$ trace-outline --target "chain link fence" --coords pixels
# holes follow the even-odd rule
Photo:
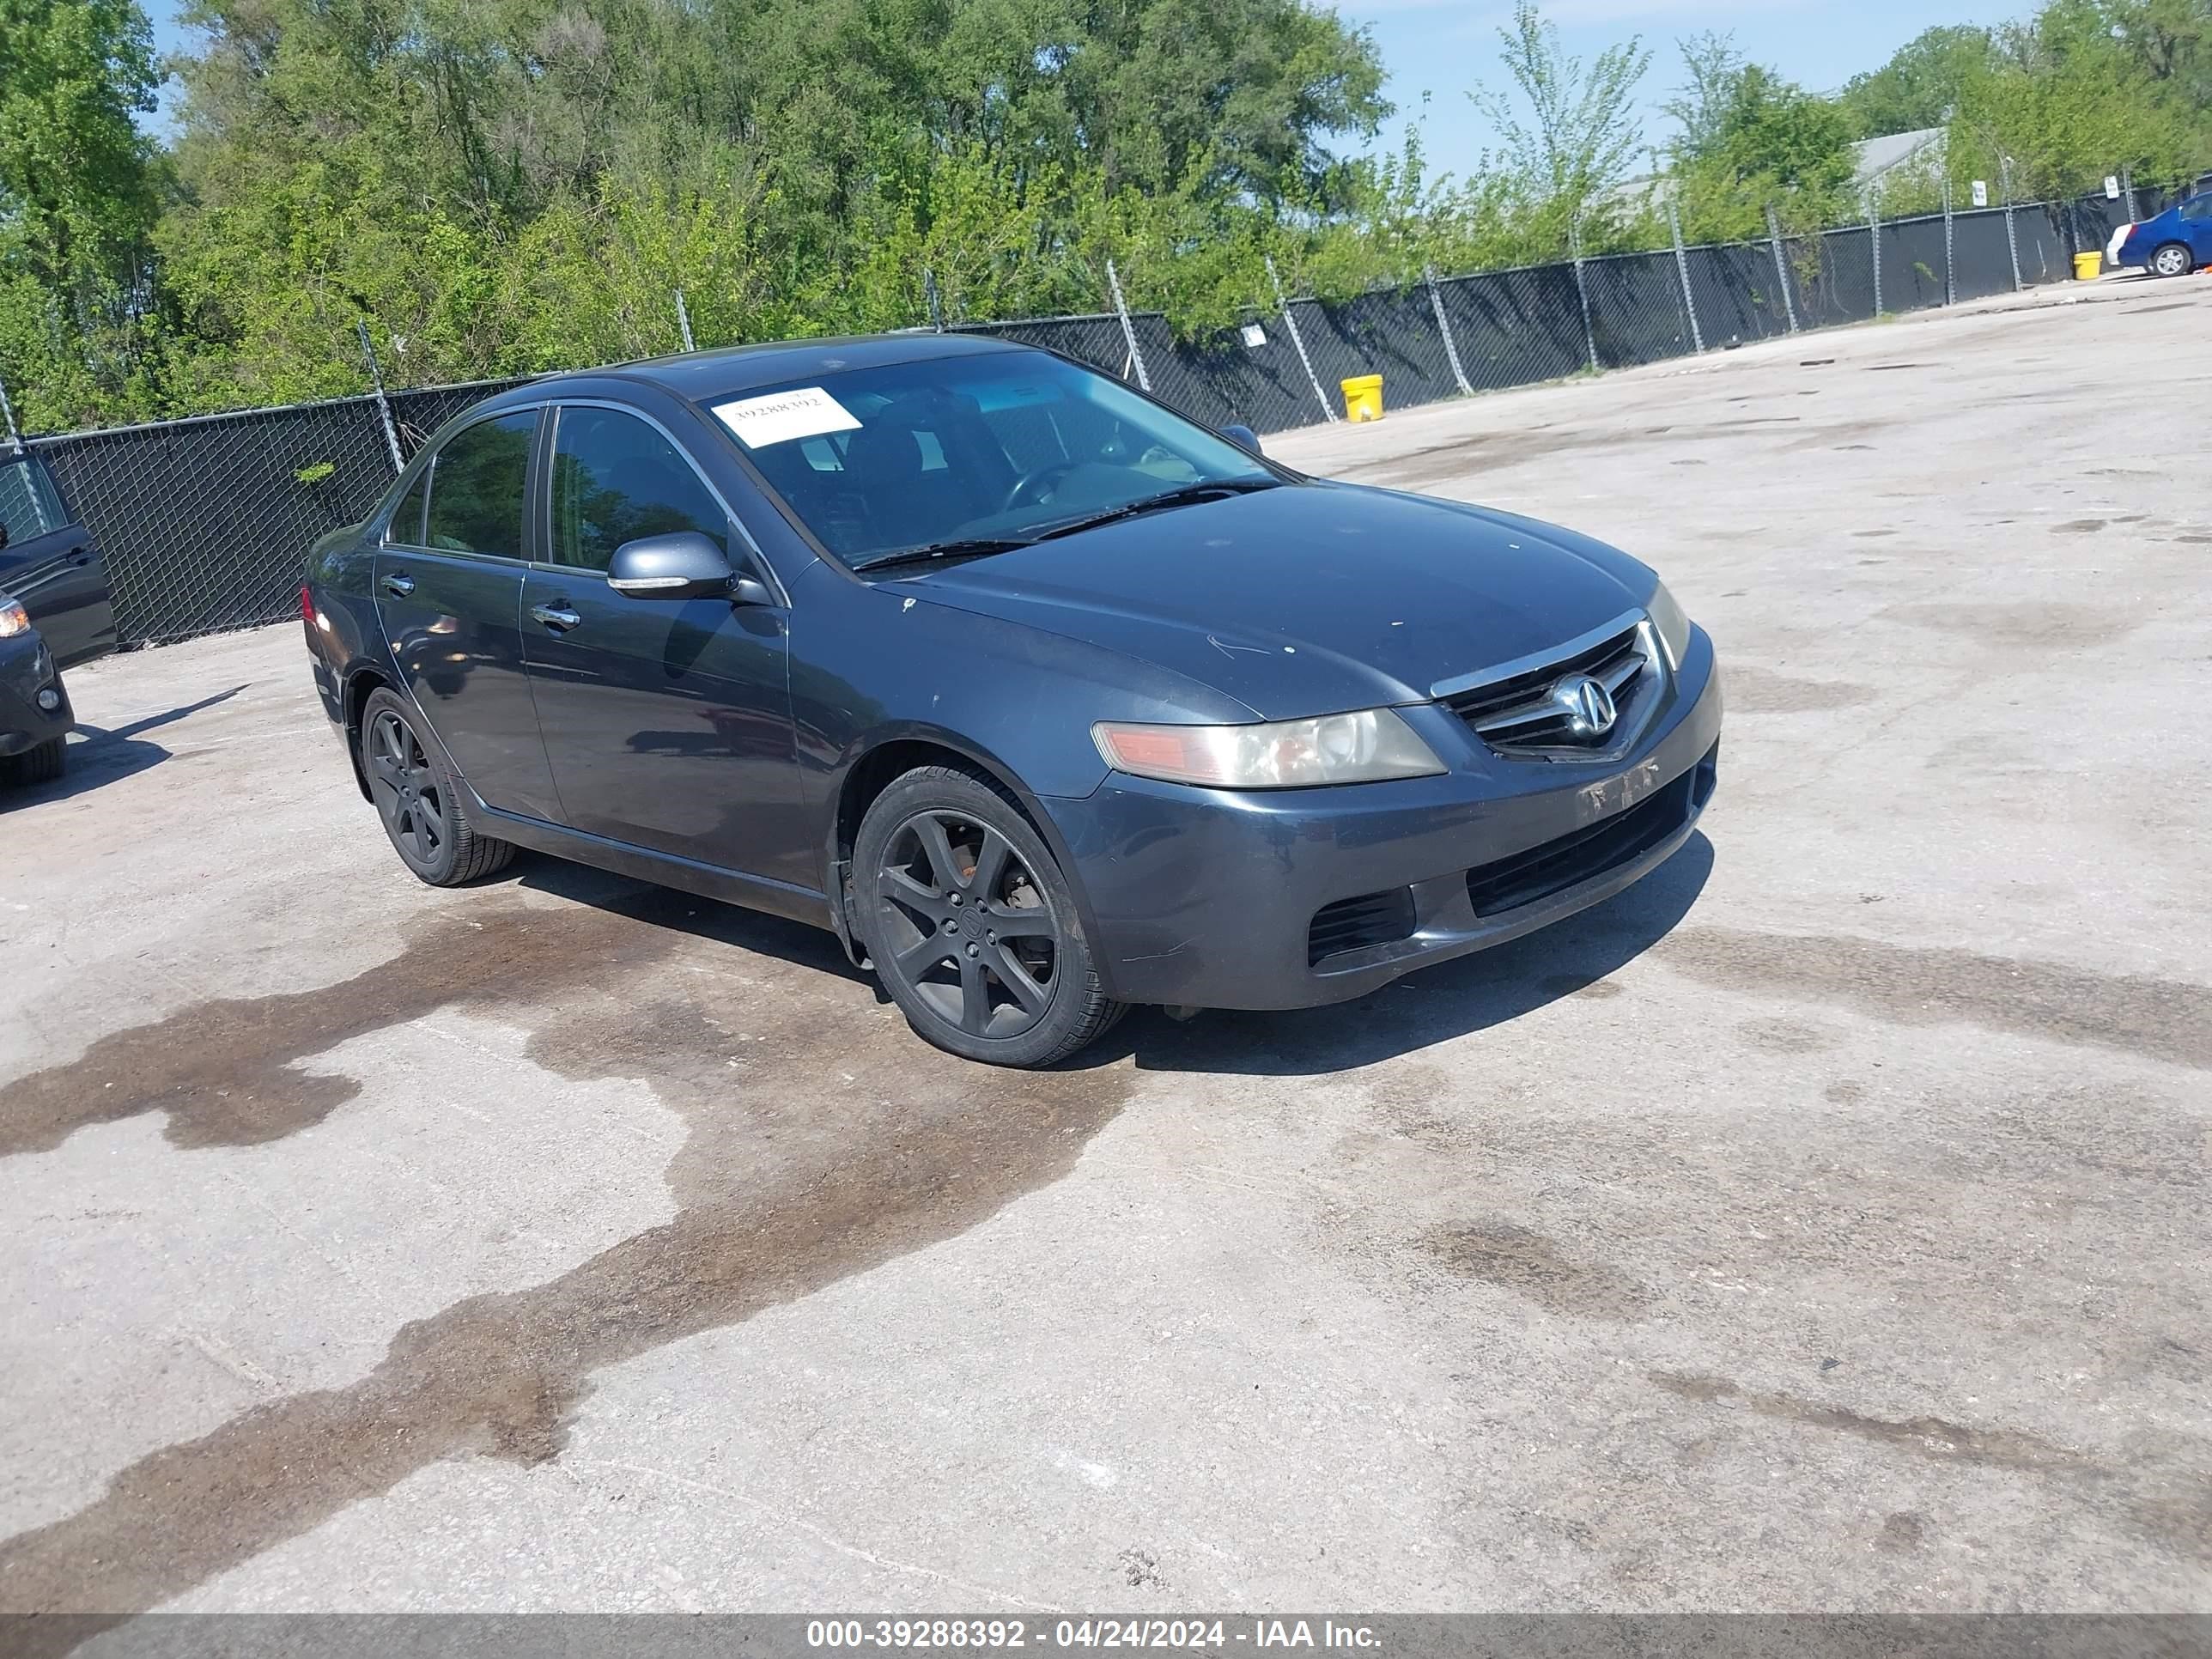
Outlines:
[[[1878,222],[1805,235],[1680,248],[1426,280],[1336,302],[1299,298],[1213,337],[1181,340],[1158,312],[1118,312],[949,325],[1052,349],[1150,390],[1200,423],[1276,432],[1342,418],[1341,380],[1380,374],[1393,408],[1653,362],[2068,279],[2075,251],[2100,248],[2118,223],[2163,210],[2173,194],[2142,189],[2127,199],[2000,207]],[[125,644],[162,643],[294,616],[307,548],[321,535],[367,516],[394,477],[394,448],[410,457],[454,415],[521,381],[502,380],[360,398],[27,440],[106,555]]]

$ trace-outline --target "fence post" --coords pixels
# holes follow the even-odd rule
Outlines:
[[[1945,303],[1947,307],[1956,304],[1955,283],[1954,234],[1951,185],[1947,169],[1942,187],[1942,206],[1945,261]]]
[[[1111,295],[1125,342],[1130,363],[1140,388],[1149,392],[1151,389],[1149,378],[1114,261],[1110,256],[1105,260]]]
[[[1271,255],[1264,255],[1263,258],[1279,307],[1296,349],[1328,422],[1335,423],[1340,417],[1323,392],[1294,316],[1289,310],[1288,302]]]
[[[1678,209],[1672,198],[1667,203],[1674,252],[1683,301],[1690,328],[1694,350],[1701,354],[1705,349],[1691,283]]]
[[[19,455],[24,453],[24,446],[3,382],[0,380],[0,416],[4,418],[10,442],[15,453]]]
[[[2015,230],[2009,157],[2000,155],[2001,186],[2004,205],[2004,220],[2015,293],[2023,291],[2025,286],[2021,278]]]
[[[1462,395],[1472,395],[1473,390],[1464,373],[1445,309],[1443,304],[1433,264],[1426,264],[1425,268],[1425,278],[1436,320],[1437,324],[1455,381]]]
[[[931,328],[940,334],[945,331],[945,325],[941,295],[933,270],[925,266],[922,275],[925,302]]]
[[[696,349],[683,291],[679,287],[673,292],[682,345],[684,351],[689,352]]]
[[[2141,218],[2135,188],[2133,185],[2130,168],[2124,165],[2120,171],[2120,177],[2124,201],[2130,222],[2139,222]]]
[[[1878,189],[1870,187],[1867,198],[1870,258],[1873,276],[1873,315],[1878,319],[1883,313],[1881,286],[1881,264],[1879,243],[1879,226]]]
[[[1778,220],[1775,209],[1770,202],[1765,207],[1765,216],[1770,232],[1770,244],[1777,277],[1784,303],[1789,331],[1792,335],[1801,331],[1788,273]]]
[[[1577,293],[1578,305],[1585,340],[1586,359],[1593,374],[1601,370],[1595,345],[1591,308],[1589,303],[1577,215],[1570,223],[1570,236],[1572,271]]]
[[[389,450],[396,471],[404,471],[404,464],[380,372],[380,368],[364,318],[356,318],[357,331],[372,378],[376,403]]]

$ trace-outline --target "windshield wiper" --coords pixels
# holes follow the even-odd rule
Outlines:
[[[1280,481],[1272,477],[1249,478],[1195,482],[1108,509],[1049,526],[1033,534],[1032,540],[1040,542],[1070,535],[1149,512],[1191,504],[1225,495],[1245,494],[1279,487]]]
[[[963,538],[881,553],[851,564],[855,572],[915,565],[929,565],[1004,553],[1142,514],[1220,497],[1278,487],[1279,481],[1270,477],[1195,482],[1075,519],[1050,523],[1024,537]]]
[[[855,572],[910,565],[933,564],[991,556],[1030,545],[1030,539],[1015,538],[971,538],[955,539],[883,553],[856,562],[851,567]]]

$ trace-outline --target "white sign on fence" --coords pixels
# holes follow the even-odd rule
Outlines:
[[[2104,180],[2105,192],[2107,199],[2118,200],[2121,193],[2119,179],[2117,175],[2107,175]]]
[[[1262,326],[1256,323],[1249,323],[1243,325],[1241,331],[1243,342],[1248,349],[1256,349],[1265,346],[1267,342],[1267,337]]]
[[[1977,208],[1984,208],[1988,205],[1989,197],[1988,185],[1985,180],[1978,179],[1972,181],[1971,191],[1972,205]]]

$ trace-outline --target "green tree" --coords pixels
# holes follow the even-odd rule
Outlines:
[[[1856,138],[1865,138],[1940,126],[1959,103],[1968,82],[1987,72],[1997,49],[1990,30],[1971,25],[1931,27],[1898,50],[1881,69],[1851,76],[1839,96]]]
[[[1730,33],[1707,31],[1677,41],[1687,79],[1662,107],[1682,129],[1673,147],[1678,161],[1703,161],[1719,149],[1729,113],[1737,94],[1747,64]]]
[[[1503,168],[1528,214],[1530,251],[1539,254],[1566,250],[1586,219],[1609,214],[1608,198],[1627,177],[1643,139],[1633,99],[1651,58],[1638,40],[1607,48],[1587,65],[1565,52],[1555,26],[1543,17],[1534,0],[1516,0],[1513,22],[1498,29],[1504,69],[1518,96],[1491,88],[1469,94],[1478,110],[1496,126],[1504,146]]]
[[[1838,222],[1856,211],[1849,192],[1856,160],[1849,122],[1837,100],[1808,92],[1762,65],[1743,62],[1724,40],[1708,35],[1680,43],[1691,82],[1669,108],[1684,128],[1673,144],[1671,181],[1687,234],[1696,239],[1735,240],[1762,234],[1769,205],[1794,229],[1811,229]]]
[[[2103,4],[2100,0],[2050,0],[2033,17],[2001,30],[1990,64],[1963,83],[1952,135],[1952,176],[1996,177],[2004,162],[2010,161],[2015,195],[2033,199],[2070,197],[2095,188],[2105,175],[2124,167],[2149,180],[2171,181],[2193,173],[2206,157],[2206,110],[2189,89],[2186,48],[2178,37],[2169,58],[2143,23],[2148,7]]]
[[[133,118],[153,109],[156,83],[148,19],[131,0],[0,0],[0,377],[9,380],[25,420],[40,426],[71,423],[108,404],[135,411],[145,404],[149,354],[147,239],[159,202],[154,152]]]

